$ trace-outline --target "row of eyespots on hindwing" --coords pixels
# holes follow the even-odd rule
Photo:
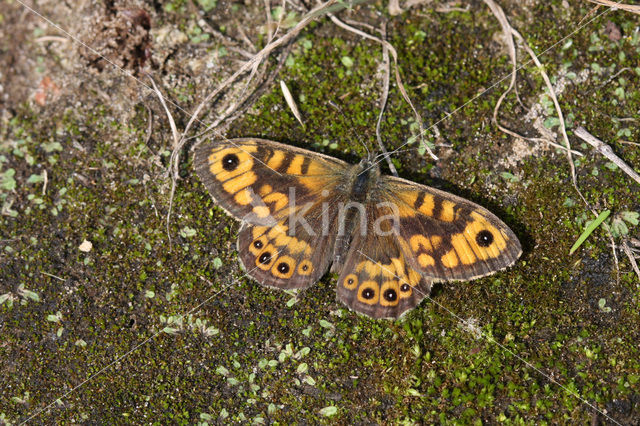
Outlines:
[[[255,257],[255,266],[260,269],[266,271],[270,271],[273,276],[277,278],[286,279],[291,278],[296,271],[299,276],[305,276],[310,275],[313,271],[313,266],[310,260],[306,259],[298,262],[290,256],[286,255],[281,255],[282,249],[278,250],[274,245],[270,243],[267,234],[265,233],[257,237],[250,243],[249,250]]]
[[[356,272],[365,271],[368,278],[360,282],[357,273],[348,274],[343,280],[342,285],[348,290],[356,290],[358,301],[370,305],[379,304],[383,306],[395,306],[403,299],[410,297],[413,292],[413,288],[420,282],[421,276],[414,270],[405,266],[403,258],[392,258],[389,264],[376,263],[366,260],[359,263],[356,267]],[[374,279],[375,277],[379,278],[380,283]]]

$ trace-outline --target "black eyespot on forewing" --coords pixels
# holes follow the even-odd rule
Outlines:
[[[493,243],[494,239],[493,235],[490,231],[486,230],[481,230],[476,236],[476,241],[479,246],[483,247],[487,247],[491,245]]]
[[[410,285],[405,283],[401,285],[400,290],[403,292],[408,292],[410,289]]]
[[[258,240],[255,240],[253,244],[255,248],[259,249],[263,247],[263,245],[262,241]]]
[[[239,159],[237,155],[235,154],[228,154],[223,157],[222,162],[222,167],[227,171],[232,171],[236,169],[238,167],[239,163]]]

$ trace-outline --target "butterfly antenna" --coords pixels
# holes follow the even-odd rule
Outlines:
[[[367,153],[367,158],[371,158],[371,153],[367,145],[358,138],[353,136],[357,136],[353,133],[355,130],[355,124],[351,118],[351,117],[346,115],[342,109],[336,104],[332,101],[329,101],[329,105],[336,109],[343,117],[347,117],[349,121],[350,125],[348,135],[350,142],[358,141],[365,149]]]
[[[388,155],[403,153],[414,151],[418,150],[417,149],[416,147],[412,147],[410,148],[404,148],[396,149],[389,151],[386,153],[381,153],[376,155],[373,161],[377,161],[382,158]]]

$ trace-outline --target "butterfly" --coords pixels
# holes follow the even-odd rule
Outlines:
[[[304,289],[314,284],[328,271],[337,274],[337,299],[356,312],[375,318],[398,318],[418,305],[429,293],[434,282],[476,279],[513,265],[521,253],[521,244],[511,229],[488,210],[472,202],[443,191],[396,177],[383,175],[373,157],[369,156],[356,165],[322,154],[264,139],[242,138],[226,140],[207,140],[197,146],[194,159],[196,172],[215,202],[228,214],[242,222],[236,243],[239,259],[248,276],[264,285],[281,289]]]

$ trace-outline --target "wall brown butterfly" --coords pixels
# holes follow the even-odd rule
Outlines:
[[[433,282],[476,279],[512,265],[521,254],[521,244],[509,227],[485,208],[452,194],[396,177],[382,175],[378,166],[371,158],[352,165],[332,157],[267,140],[247,138],[202,142],[195,151],[195,170],[213,198],[228,214],[242,222],[237,242],[239,258],[248,275],[261,284],[282,289],[305,289],[319,280],[329,269],[338,275],[337,298],[351,309],[374,318],[397,318],[416,306],[429,294]]]

